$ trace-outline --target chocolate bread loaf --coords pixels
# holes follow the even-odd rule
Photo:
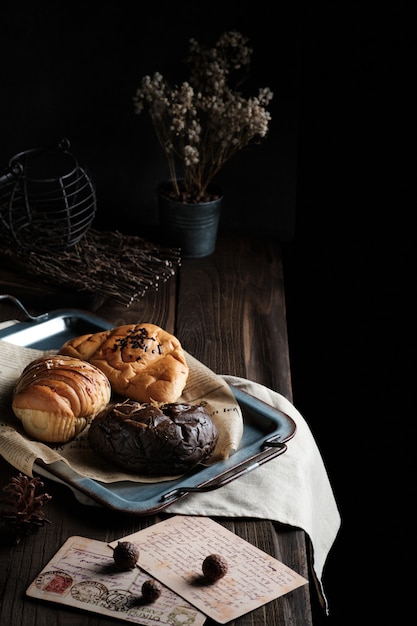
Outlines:
[[[204,406],[178,403],[161,404],[151,403],[143,403],[128,400],[110,405],[98,414],[90,426],[88,436],[91,448],[100,456],[109,462],[127,471],[146,476],[173,476],[185,473],[194,466],[210,457],[214,450],[218,439],[218,431],[209,414]]]

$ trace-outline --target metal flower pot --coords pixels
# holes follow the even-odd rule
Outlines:
[[[171,199],[162,193],[166,189],[167,183],[163,183],[158,189],[158,200],[160,224],[166,244],[181,249],[181,257],[185,259],[193,259],[205,257],[211,255],[215,250],[223,196],[220,192],[216,199],[207,202],[195,203],[184,203]]]

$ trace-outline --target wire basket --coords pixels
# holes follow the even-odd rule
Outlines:
[[[89,228],[94,218],[96,210],[96,199],[94,187],[84,168],[80,166],[70,151],[70,145],[67,139],[63,139],[55,146],[51,148],[27,150],[16,155],[10,160],[8,169],[0,176],[0,227],[6,236],[24,249],[33,250],[43,249],[50,250],[60,250],[69,248],[81,240]]]

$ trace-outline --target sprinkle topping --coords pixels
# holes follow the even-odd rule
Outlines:
[[[143,327],[137,327],[129,330],[126,336],[118,338],[115,342],[113,347],[113,351],[128,349],[142,349],[145,353],[151,350],[153,354],[157,350],[159,354],[162,354],[162,346],[157,341],[155,337],[149,336],[148,331]],[[143,357],[138,356],[136,360],[139,360]],[[151,342],[155,342],[152,346]]]

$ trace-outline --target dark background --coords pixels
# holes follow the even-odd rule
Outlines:
[[[395,623],[406,623],[400,616],[407,606],[407,578],[403,572],[413,543],[410,508],[414,493],[409,486],[412,452],[407,451],[415,416],[413,335],[415,275],[414,185],[415,173],[415,42],[408,3],[383,8],[375,3],[292,3],[244,7],[235,2],[175,3],[163,1],[136,5],[130,2],[17,3],[1,8],[0,168],[18,151],[53,143],[66,135],[78,159],[87,166],[95,183],[98,197],[97,226],[141,234],[157,223],[154,189],[167,172],[148,117],[133,114],[132,97],[141,77],[157,70],[167,77],[180,76],[182,59],[190,36],[209,43],[225,30],[234,27],[250,38],[254,51],[250,92],[266,85],[273,90],[271,133],[264,143],[241,152],[219,178],[226,194],[221,229],[256,229],[282,241],[283,251],[294,403],[308,421],[323,455],[342,516],[342,528],[325,566],[324,583],[330,606],[330,618],[316,621],[328,625],[371,623],[395,614]]]
[[[296,223],[294,241],[285,246],[286,292],[294,402],[311,426],[328,469],[342,517],[342,528],[327,562],[323,580],[330,604],[329,626],[382,623],[405,624],[412,601],[413,588],[404,572],[413,565],[414,528],[410,496],[415,490],[413,477],[415,396],[415,206],[415,112],[416,53],[408,3],[385,6],[365,2],[346,4],[327,2],[309,8],[303,29]]]
[[[158,223],[155,187],[170,175],[146,110],[139,116],[134,113],[133,98],[143,76],[159,72],[172,83],[188,79],[187,68],[183,62],[191,36],[203,44],[212,45],[224,30],[236,29],[249,38],[253,51],[251,75],[243,88],[246,96],[256,96],[259,88],[268,87],[276,94],[269,108],[272,118],[268,139],[260,145],[248,146],[227,165],[216,181],[224,189],[225,203],[222,219],[224,228],[269,229],[281,239],[291,239],[294,230],[295,186],[297,147],[300,8],[263,8],[258,16],[252,11],[246,12],[235,2],[213,2],[206,6],[196,2],[169,2],[165,0],[146,3],[92,1],[65,2],[16,3],[2,10],[1,56],[4,61],[1,74],[2,95],[0,105],[0,167],[6,167],[10,158],[19,151],[55,144],[61,137],[68,137],[75,157],[88,169],[96,187],[97,205],[96,226],[141,233],[144,227]],[[255,205],[257,218],[252,220]]]

